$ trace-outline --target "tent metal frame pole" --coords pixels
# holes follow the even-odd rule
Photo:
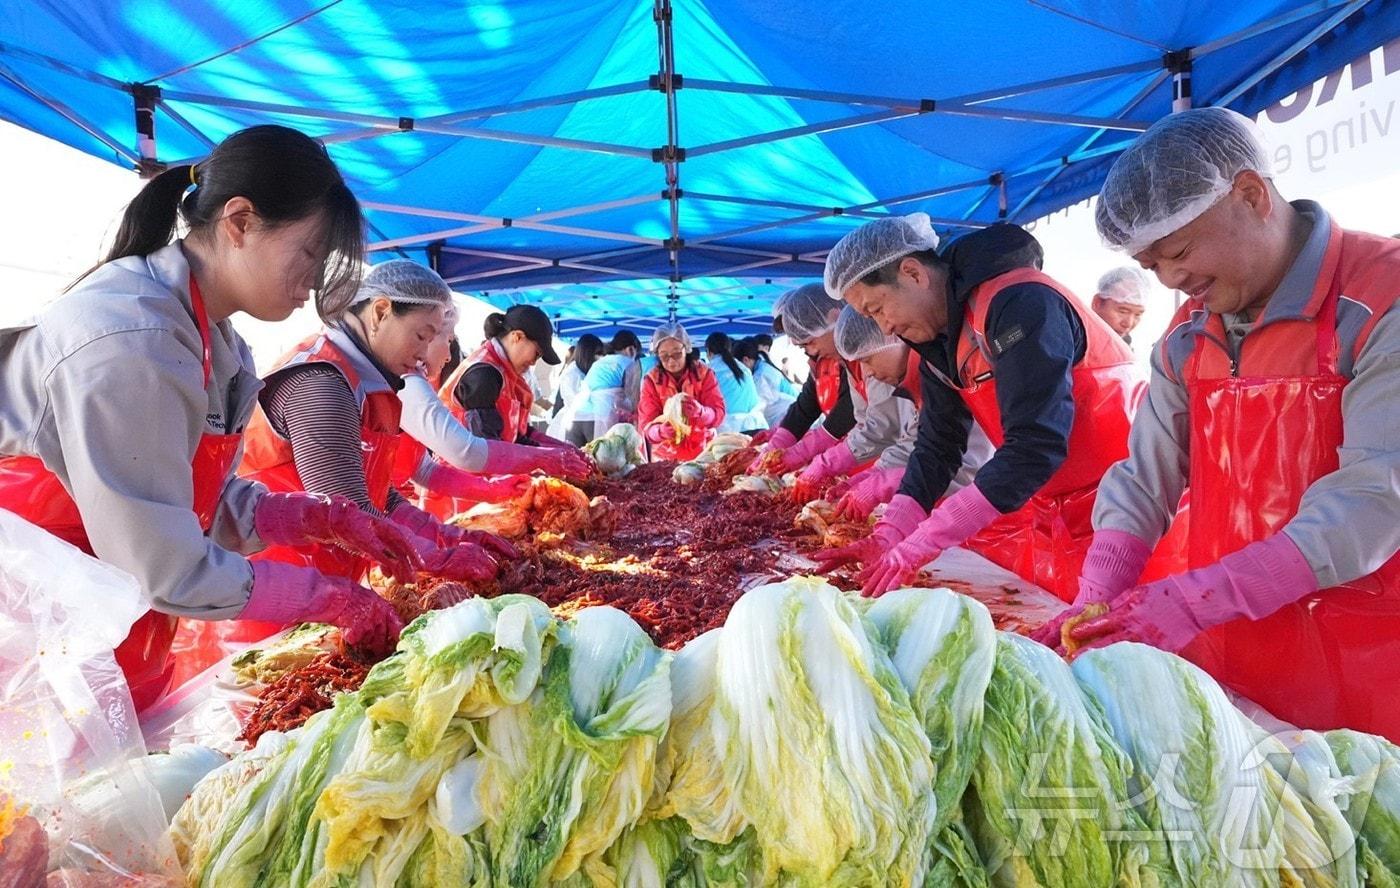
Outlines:
[[[415,129],[422,125],[454,125],[468,121],[518,113],[643,91],[650,87],[647,81],[638,81],[560,94],[428,117],[415,122]],[[344,131],[323,137],[325,143],[346,143],[400,131],[399,127],[374,126],[365,128]]]
[[[704,244],[704,250],[708,252],[717,252],[758,257],[788,260],[792,259],[792,254],[788,253],[716,244]]]
[[[931,102],[936,106],[946,102],[954,104],[975,104],[1067,86],[1090,82],[1160,67],[1160,58],[1149,60],[973,93],[936,100],[921,98],[895,97],[771,85],[736,83],[702,79],[686,79],[685,85],[687,89],[821,101],[852,105],[871,105],[904,110],[919,110]]]
[[[705,202],[731,203],[740,205],[810,212],[825,210],[831,211],[835,215],[839,209],[840,214],[860,215],[879,219],[887,214],[847,209],[834,206],[824,207],[819,205],[767,199],[748,198],[732,195],[723,195],[701,192],[685,191],[684,196],[690,199]]]
[[[988,185],[986,175],[970,181],[878,200],[871,201],[846,209],[846,212],[893,206],[899,204],[928,199]]]
[[[491,230],[499,230],[502,226],[495,224],[479,224],[443,229],[394,238],[380,240],[367,244],[365,248],[367,252],[376,252],[421,243],[468,235]]]
[[[563,226],[531,221],[527,218],[513,219],[416,207],[372,201],[361,201],[362,208],[385,212],[491,225],[498,228],[516,227],[525,229],[577,235],[583,237],[640,244],[658,248],[664,246],[663,242],[650,238],[627,234],[580,227]]]
[[[182,115],[176,111],[163,99],[157,99],[157,106],[168,118],[198,140],[212,151],[216,147],[217,143],[206,135],[191,123]]]
[[[802,136],[815,135],[899,120],[929,112],[917,109],[905,110],[888,110],[847,117],[825,122],[784,129],[756,135],[702,145],[686,149],[686,157],[695,157],[739,149],[756,145],[772,143]]]
[[[679,168],[680,159],[685,156],[679,145],[679,123],[676,96],[676,68],[672,24],[674,12],[671,0],[654,0],[653,17],[657,29],[658,51],[658,84],[665,101],[667,140],[660,153],[660,159],[663,163],[670,227],[670,237],[667,246],[668,257],[671,265],[671,283],[681,282],[680,253],[682,246],[679,218],[680,185]]]
[[[707,277],[711,275],[719,277],[728,276],[744,271],[784,264],[793,261],[795,257],[789,256],[788,257],[757,260],[753,262],[714,270],[705,272]]]
[[[1198,58],[1243,41],[1252,38],[1343,6],[1351,0],[1316,0],[1274,18],[1242,29],[1229,35],[1200,45],[1191,50],[1192,58]]]
[[[1350,2],[1273,58],[1265,65],[1222,96],[1208,103],[1217,106],[1227,106],[1246,92],[1266,79],[1290,61],[1295,56],[1312,45],[1323,35],[1368,4],[1371,0],[1352,0]]]
[[[657,199],[653,194],[566,208],[509,220],[500,219],[471,226],[451,228],[402,237],[370,244],[367,248],[372,251],[386,249],[416,243],[422,241],[468,236],[487,231],[497,230],[503,227],[529,227],[528,223],[545,222],[554,219],[651,202]]]
[[[983,192],[963,214],[961,218],[965,221],[970,219],[991,197],[997,194],[999,190],[999,186],[997,177],[993,177],[992,183],[988,186],[987,190]]]
[[[635,274],[634,270],[592,264],[560,259],[555,263],[558,267],[579,270],[592,271],[609,275],[626,276]]]
[[[1018,220],[1026,207],[1038,197],[1040,193],[1062,175],[1072,164],[1065,163],[1050,171],[1016,206],[1008,215],[1009,220]],[[1124,106],[1122,113],[1130,113],[1162,85],[1171,75],[1167,70],[1161,70],[1131,101]],[[1083,142],[1074,153],[1082,152],[1092,147],[1095,142],[1109,130],[1099,130]]]
[[[1061,114],[996,107],[983,107],[963,104],[949,105],[940,103],[934,113],[954,116],[973,117],[1031,123],[1036,123],[1098,129],[1107,129],[1142,132],[1152,125],[1150,121],[1134,121],[1111,118]]]
[[[481,280],[508,274],[538,270],[551,267],[551,263],[546,261],[536,261],[529,264],[522,265],[471,273],[463,275],[457,275],[444,279],[448,284],[463,283],[475,280]]]
[[[358,124],[395,131],[412,131],[484,140],[552,147],[607,154],[651,158],[651,149],[607,143],[533,135],[501,130],[490,130],[439,124],[402,118],[292,106],[283,104],[245,100],[180,91],[163,91],[164,99],[186,103],[337,122]]]
[[[140,156],[109,136],[98,127],[58,100],[47,95],[27,83],[7,66],[0,64],[0,78],[10,83],[36,101],[63,117],[93,138],[99,141],[135,166],[140,166]]]
[[[123,92],[130,92],[130,84],[100,73],[80,68],[60,60],[11,43],[0,42],[0,56],[10,56],[30,61],[55,71]]]
[[[656,248],[648,246],[646,247],[633,247],[593,252],[585,254],[566,257],[567,261],[580,261],[585,262],[593,260],[647,252]]]

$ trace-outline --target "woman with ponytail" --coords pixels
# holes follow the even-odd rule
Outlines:
[[[535,396],[525,375],[541,359],[553,367],[561,362],[553,346],[554,330],[546,314],[535,305],[513,305],[507,312],[489,314],[484,322],[485,341],[445,382],[438,395],[454,416],[474,434],[492,441],[536,447],[540,451],[529,464],[517,462],[515,455],[509,458],[510,466],[488,466],[487,471],[523,471],[536,467],[556,476],[575,475],[580,460],[591,469],[591,462],[579,449],[531,428],[528,421]]]
[[[713,370],[726,406],[726,414],[717,431],[755,434],[768,428],[768,423],[762,411],[762,405],[751,370],[742,364],[735,355],[733,342],[727,334],[715,331],[707,337],[706,346],[709,367]]]
[[[270,545],[335,545],[376,558],[395,574],[411,580],[420,559],[405,531],[338,498],[269,493],[266,486],[237,478],[233,472],[260,386],[249,350],[229,321],[237,313],[278,322],[313,297],[322,317],[338,317],[356,291],[363,245],[361,210],[323,146],[290,128],[262,125],[233,134],[199,164],[170,167],[148,183],[128,208],[107,258],[36,319],[0,332],[0,505],[136,577],[152,605],[116,651],[139,712],[163,694],[174,671],[169,648],[178,620],[328,621],[343,627],[348,642],[390,648],[400,626],[392,607],[350,579],[327,577],[312,569],[250,560],[246,557]]]
[[[777,429],[800,391],[773,362],[769,354],[762,349],[759,337],[750,337],[735,343],[734,354],[751,372],[765,420],[770,429]]]

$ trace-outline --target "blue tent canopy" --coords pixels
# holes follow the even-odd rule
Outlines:
[[[794,280],[818,276],[825,251],[850,228],[873,216],[922,210],[951,234],[1002,219],[1024,223],[1093,195],[1117,152],[1185,94],[1194,105],[1224,105],[1251,114],[1400,34],[1400,1],[1358,0],[1121,3],[1104,0],[990,0],[980,3],[915,3],[892,0],[537,0],[440,7],[399,0],[144,0],[140,4],[9,0],[0,32],[0,117],[114,162],[145,169],[201,156],[223,136],[253,123],[284,122],[323,139],[368,211],[373,251],[430,262],[458,289],[503,305],[522,300],[544,304],[567,333],[623,325],[644,329],[674,311],[685,322],[738,330],[766,326],[772,298]]]

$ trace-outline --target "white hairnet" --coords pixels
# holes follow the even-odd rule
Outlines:
[[[1139,267],[1123,266],[1109,270],[1098,279],[1096,291],[1097,295],[1123,304],[1141,307],[1145,307],[1147,295],[1150,291],[1151,285],[1145,273]]]
[[[679,341],[688,353],[693,348],[691,340],[685,328],[679,323],[663,323],[653,331],[650,341],[650,349],[652,353],[656,353],[661,343],[668,339],[675,339]]]
[[[785,293],[773,305],[773,317],[781,319],[782,331],[798,344],[810,342],[833,329],[835,322],[833,315],[838,307],[827,295],[821,284],[813,283],[803,285]]]
[[[903,344],[898,338],[885,335],[873,320],[864,316],[848,305],[842,308],[835,326],[835,343],[838,353],[847,361],[861,361],[883,350],[898,348]]]
[[[841,300],[847,288],[871,272],[912,253],[936,249],[939,243],[938,235],[933,230],[930,218],[927,213],[914,213],[908,215],[874,220],[850,232],[841,239],[829,253],[825,262],[824,281],[826,292],[832,299]]]
[[[394,303],[430,305],[441,304],[450,306],[452,302],[452,291],[442,278],[432,269],[410,260],[396,259],[372,266],[363,277],[359,288],[351,304],[355,305],[381,295]]]
[[[1106,246],[1134,255],[1193,221],[1230,191],[1236,175],[1249,169],[1268,179],[1273,175],[1265,141],[1253,121],[1231,110],[1211,107],[1185,111],[1159,120],[1116,160],[1100,191],[1095,215],[1098,231]]]

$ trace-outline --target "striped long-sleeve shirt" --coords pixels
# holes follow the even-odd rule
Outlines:
[[[335,367],[322,363],[311,363],[285,370],[268,382],[262,400],[271,427],[290,442],[296,470],[308,492],[349,497],[368,513],[381,515],[370,500],[361,448],[361,414],[347,381]],[[404,499],[391,487],[385,511],[392,512]]]

